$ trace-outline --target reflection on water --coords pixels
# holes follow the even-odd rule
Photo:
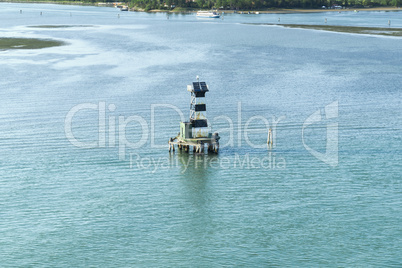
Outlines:
[[[177,183],[180,185],[180,192],[177,194],[183,205],[182,209],[188,212],[188,215],[177,227],[183,235],[182,239],[186,241],[191,241],[192,251],[196,252],[208,248],[212,240],[216,240],[214,232],[216,228],[214,217],[211,213],[213,210],[213,200],[216,189],[213,189],[213,181],[216,170],[208,167],[207,163],[213,159],[219,158],[215,155],[188,153],[179,151],[170,155],[171,165],[179,165],[178,171],[179,171]]]
[[[213,154],[200,154],[191,152],[187,153],[179,150],[170,154],[170,166],[178,166],[181,174],[185,177],[191,179],[197,180],[205,178],[210,175],[215,166],[213,165],[219,162],[219,155]]]

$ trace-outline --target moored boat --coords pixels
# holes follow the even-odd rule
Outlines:
[[[219,18],[220,16],[221,15],[217,12],[213,11],[198,11],[196,16],[202,18]]]

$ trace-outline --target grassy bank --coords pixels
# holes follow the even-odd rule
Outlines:
[[[55,40],[40,39],[30,38],[0,38],[0,50],[19,49],[38,49],[51,47],[64,45],[64,42],[59,41]]]
[[[338,32],[346,33],[365,34],[375,35],[394,36],[402,36],[402,28],[394,28],[390,27],[386,28],[372,27],[366,27],[346,26],[324,25],[313,25],[293,24],[252,24],[255,25],[273,25],[291,28],[298,28],[305,29],[320,30]]]
[[[288,25],[283,25],[284,27],[309,29],[329,31],[337,32],[350,33],[378,35],[391,36],[402,36],[402,28],[387,28],[367,27],[345,26],[341,26],[319,25],[304,25],[290,24]]]

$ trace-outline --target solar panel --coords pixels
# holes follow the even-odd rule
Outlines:
[[[193,82],[193,84],[192,88],[188,89],[188,90],[192,92],[201,93],[201,92],[204,93],[209,91],[208,88],[207,84],[204,82]]]
[[[200,91],[201,90],[200,85],[198,82],[193,82],[194,91]]]
[[[200,82],[201,88],[203,91],[208,91],[208,90],[207,86],[205,82]]]

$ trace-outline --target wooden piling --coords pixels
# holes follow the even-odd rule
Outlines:
[[[268,145],[271,144],[272,146],[273,142],[272,135],[272,131],[270,128],[268,131],[267,143]]]

